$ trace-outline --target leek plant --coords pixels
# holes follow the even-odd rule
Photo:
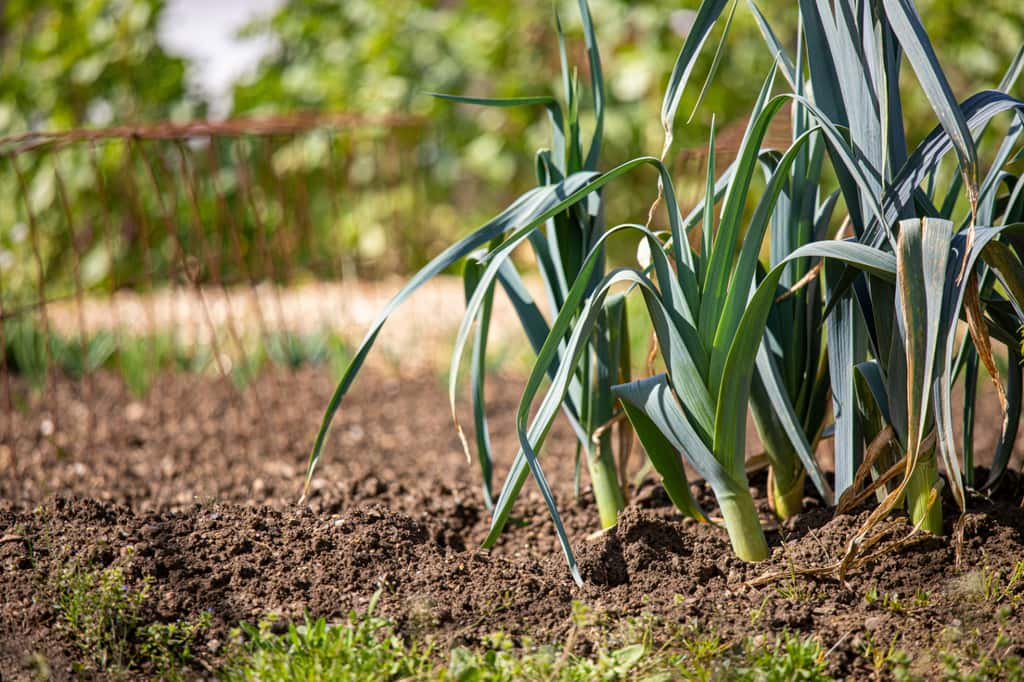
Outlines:
[[[765,337],[757,357],[757,370],[751,387],[750,408],[769,464],[768,501],[778,517],[784,520],[801,511],[807,471],[818,472],[813,453],[828,424],[829,373],[822,324],[822,291],[815,267],[807,260],[796,260],[784,270],[780,283],[780,294],[769,315]],[[799,149],[771,216],[769,267],[775,267],[799,246],[828,238],[834,233],[833,217],[839,197],[838,189],[827,193],[823,185],[824,137],[816,135]],[[806,78],[804,33],[798,31],[796,60],[789,60],[764,17],[751,5],[768,47],[777,57],[778,70],[794,93],[803,96]],[[796,141],[812,127],[812,119],[803,103],[796,101],[791,104],[792,141]],[[759,159],[768,180],[778,167],[780,153],[764,151]],[[833,492],[819,472],[814,482],[826,504],[833,504]]]
[[[625,501],[625,480],[619,480],[633,436],[620,427],[602,428],[614,416],[610,386],[630,376],[629,334],[623,299],[608,302],[595,330],[594,353],[581,359],[562,407],[576,434],[577,492],[581,457],[585,459],[602,527],[614,525]],[[575,173],[597,171],[603,136],[605,89],[598,46],[587,2],[583,0],[579,3],[590,70],[595,122],[588,150],[583,148],[580,118],[581,87],[568,61],[564,34],[557,13],[556,21],[565,109],[551,96],[504,99],[489,99],[441,94],[435,96],[459,103],[496,107],[542,105],[547,108],[552,133],[551,148],[538,151],[536,159],[538,186],[550,186]],[[606,229],[601,191],[597,191],[544,221],[543,228],[530,233],[528,240],[550,311],[561,310],[570,286],[579,278],[583,259]],[[449,374],[449,398],[451,413],[468,459],[471,451],[458,419],[455,402],[463,345],[472,324],[476,324],[472,347],[471,384],[476,452],[482,475],[484,501],[488,509],[493,508],[493,464],[484,398],[485,358],[495,284],[490,281],[478,311],[464,318]],[[550,331],[546,319],[532,300],[511,260],[504,261],[496,277],[516,310],[523,329],[536,351]],[[463,273],[467,304],[480,285],[491,251],[501,243],[500,239],[467,257]],[[599,269],[591,278],[591,286],[603,271],[604,252]]]
[[[549,96],[499,100],[444,96],[455,101],[493,106],[544,105],[553,126],[552,148],[537,154],[538,184],[499,215],[447,249],[411,278],[380,314],[344,373],[327,409],[306,470],[308,487],[331,421],[388,316],[422,283],[463,260],[467,308],[454,347],[449,392],[453,407],[462,353],[473,335],[472,381],[477,452],[493,522],[484,546],[495,543],[528,476],[532,475],[542,493],[574,578],[582,581],[539,455],[556,415],[566,414],[588,465],[603,526],[612,525],[624,501],[607,423],[627,417],[671,499],[684,515],[709,519],[691,495],[683,459],[710,485],[736,555],[751,562],[767,558],[768,548],[748,486],[745,465],[746,409],[751,404],[772,468],[771,497],[780,517],[795,514],[806,475],[828,502],[833,493],[812,454],[826,422],[826,385],[831,392],[836,458],[835,492],[848,504],[878,489],[882,500],[866,527],[905,500],[914,523],[940,533],[939,463],[962,510],[970,482],[953,443],[951,385],[958,372],[976,377],[979,363],[997,377],[990,338],[1001,340],[1015,359],[1017,329],[1024,320],[1024,184],[1011,170],[1020,138],[1023,103],[1007,94],[1022,67],[1018,59],[999,90],[984,91],[957,104],[911,0],[799,0],[801,27],[795,61],[780,44],[760,10],[751,6],[790,91],[775,95],[774,73],[763,84],[734,163],[718,176],[712,132],[704,201],[684,217],[664,157],[670,149],[676,111],[700,50],[727,1],[703,1],[669,79],[661,116],[667,139],[661,158],[640,157],[601,173],[597,170],[603,131],[604,85],[587,3],[580,0],[595,108],[595,124],[588,148],[581,143],[580,88],[571,74],[559,26],[566,108]],[[516,414],[519,450],[496,500],[484,404],[484,358],[491,309],[498,283],[508,296],[537,355]],[[618,178],[643,168],[656,170],[659,204],[667,214],[667,239],[634,222],[606,229],[601,193]],[[640,294],[667,370],[664,374],[630,382],[623,305],[631,294]],[[907,146],[898,76],[906,58],[940,123],[912,152]],[[997,381],[1007,409],[993,477],[1004,470],[1020,415],[1021,376],[1015,363],[1005,386]],[[553,318],[549,324],[527,291],[509,256],[528,243],[541,274]],[[650,253],[650,264],[605,270],[605,247],[609,238],[635,234]],[[1012,110],[1018,116],[1000,140],[992,170],[981,178],[976,141],[996,115]],[[793,105],[794,135],[786,151],[761,149],[771,119],[787,104]],[[954,150],[960,174],[940,193],[942,159]],[[836,211],[843,211],[852,236],[830,240]],[[823,183],[825,159],[839,184],[835,193]],[[759,165],[768,178],[759,195],[751,190]],[[770,226],[771,246],[767,267],[758,260]],[[967,321],[971,334],[957,349],[959,320]],[[873,466],[876,479],[864,493],[858,489]]]
[[[670,228],[670,241],[663,243],[644,226],[626,223],[605,232],[590,250],[540,350],[517,413],[517,429],[521,446],[493,511],[492,526],[484,547],[494,544],[528,475],[531,471],[547,498],[569,565],[578,581],[574,558],[537,457],[558,410],[570,392],[576,365],[592,352],[590,340],[599,326],[604,309],[632,290],[640,292],[670,373],[614,389],[671,499],[683,513],[702,519],[706,517],[691,496],[679,449],[714,487],[735,550],[742,558],[755,561],[767,558],[767,545],[746,479],[744,458],[746,397],[768,307],[763,298],[747,319],[746,306],[760,245],[776,200],[795,157],[810,136],[806,134],[781,159],[753,219],[738,257],[733,249],[742,232],[744,212],[761,145],[773,116],[781,109],[784,99],[769,99],[774,79],[769,77],[763,87],[742,143],[738,160],[715,181],[714,138],[709,146],[707,191],[703,205],[684,219],[680,212],[671,175],[659,158],[639,158],[619,168],[652,165],[656,170]],[[674,67],[662,110],[668,151],[676,111],[698,51],[726,3],[709,2],[702,6]],[[611,235],[637,231],[651,254],[650,268],[619,268],[599,278],[604,243]],[[657,394],[670,417],[680,419],[688,436],[684,441],[666,439],[659,432],[661,414],[647,415],[637,393]],[[531,423],[529,418],[534,397],[552,367],[557,367],[548,390]],[[700,251],[691,248],[687,233],[701,225]],[[718,201],[723,204],[717,230],[713,229]],[[827,488],[815,464],[812,474],[816,482]],[[627,292],[610,292],[617,285],[626,285]],[[674,400],[673,389],[683,403],[682,410]]]
[[[554,323],[528,382],[516,417],[521,450],[496,506],[489,543],[500,530],[529,466],[539,481],[544,479],[537,455],[570,381],[572,364],[582,354],[606,298],[619,286],[641,294],[668,372],[613,388],[678,510],[702,521],[707,518],[690,494],[680,453],[712,487],[735,553],[746,561],[767,559],[768,547],[748,485],[745,467],[745,418],[755,363],[770,312],[788,266],[803,259],[826,257],[885,275],[895,270],[892,256],[858,243],[815,241],[792,251],[754,286],[760,248],[775,205],[797,154],[818,130],[809,130],[782,156],[749,222],[738,253],[733,249],[743,223],[741,210],[756,166],[761,141],[772,116],[783,106],[786,97],[768,98],[773,80],[767,79],[735,165],[727,175],[718,229],[713,236],[701,235],[708,249],[694,252],[685,236],[689,228],[710,224],[718,193],[710,191],[699,215],[684,219],[679,212],[670,177],[658,160],[646,160],[661,172],[671,237],[666,244],[643,226],[625,224],[608,232],[635,231],[648,243],[652,261],[649,268],[622,267],[607,274],[587,299],[579,279]],[[546,363],[554,360],[566,333],[570,333],[558,369],[531,421],[532,405],[544,379]],[[595,249],[584,262],[586,272],[596,267],[598,253]],[[816,464],[808,472],[817,483],[825,485]],[[562,545],[573,569],[572,548]]]
[[[977,143],[992,117],[1023,105],[1007,94],[1022,67],[1018,58],[997,91],[983,91],[957,104],[912,0],[839,0],[832,4],[800,0],[801,45],[806,45],[807,80],[792,82],[794,99],[823,130],[855,243],[895,256],[894,268],[884,276],[868,276],[856,268],[828,263],[824,267],[829,370],[835,419],[836,493],[848,492],[865,462],[864,443],[870,443],[867,466],[881,476],[899,462],[905,477],[884,496],[879,516],[905,497],[913,521],[931,532],[942,533],[941,510],[937,496],[939,459],[946,470],[953,496],[961,510],[965,507],[964,478],[952,431],[951,386],[957,366],[970,365],[976,354],[995,377],[989,334],[994,321],[983,318],[982,290],[999,310],[1011,302],[994,300],[994,279],[981,255],[1000,249],[998,241],[986,246],[1016,220],[1015,178],[1005,168],[1020,137],[1020,121],[1016,119],[999,143],[995,162],[983,180],[980,176]],[[940,123],[912,152],[908,150],[907,138],[917,137],[904,129],[899,73],[906,58]],[[802,54],[793,62],[755,6],[754,11],[783,71],[793,72],[805,61]],[[945,193],[938,192],[940,163],[954,149],[960,173]],[[1002,461],[1019,417],[1019,398],[1005,421],[997,461]],[[956,328],[961,317],[970,322],[971,340],[956,353]],[[893,446],[874,442],[878,428],[891,428]],[[1012,367],[1010,390],[1019,392],[1019,370]],[[1008,315],[1002,314],[1001,338],[1007,338]],[[954,216],[962,197],[966,198],[967,211]],[[1011,190],[1009,198],[995,196],[1003,185]]]
[[[848,244],[810,243],[791,252],[766,274],[753,292],[762,241],[795,161],[819,130],[808,129],[773,164],[771,176],[748,223],[743,214],[761,153],[761,144],[772,119],[788,100],[785,96],[771,97],[774,79],[771,75],[763,84],[734,164],[715,182],[713,137],[709,149],[707,191],[702,207],[685,219],[680,214],[671,176],[658,159],[642,160],[658,168],[670,230],[665,244],[643,226],[626,224],[612,229],[603,238],[623,230],[638,233],[652,255],[648,268],[624,267],[608,273],[589,294],[579,278],[552,326],[527,385],[516,419],[522,453],[517,458],[494,511],[491,533],[484,545],[493,543],[527,474],[527,466],[542,480],[537,454],[570,382],[572,364],[583,354],[605,301],[616,287],[641,293],[668,373],[617,386],[614,390],[674,504],[684,513],[699,519],[707,518],[690,495],[680,453],[712,487],[734,550],[744,560],[758,561],[768,557],[767,543],[749,489],[745,467],[746,410],[756,357],[783,274],[799,259],[829,254],[839,259],[862,258],[871,267],[876,254],[871,248]],[[531,422],[532,405],[549,365],[562,355],[554,377]],[[810,453],[807,472],[822,490],[829,489]],[[666,109],[671,111],[682,81],[674,79],[666,96]],[[600,255],[599,244],[588,256],[583,267],[588,274],[596,269]],[[700,229],[699,249],[693,248],[687,236],[692,229]],[[573,567],[571,547],[562,546]]]

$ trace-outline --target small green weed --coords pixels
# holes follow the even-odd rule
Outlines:
[[[903,650],[897,647],[898,637],[894,637],[887,646],[876,642],[869,633],[861,649],[862,655],[868,660],[874,673],[873,677],[877,679],[881,678],[885,675],[890,675],[896,679],[908,679],[908,668],[911,661],[910,656]]]
[[[52,332],[45,333],[40,323],[30,318],[16,318],[3,322],[4,349],[0,349],[6,356],[7,367],[25,377],[33,388],[39,389],[45,383],[47,367],[52,364],[68,375],[76,379],[101,367],[109,361],[115,350],[114,336],[108,332],[99,333],[85,339],[66,337]]]
[[[168,680],[172,682],[181,678],[181,674],[192,660],[192,648],[201,632],[209,628],[211,613],[207,610],[196,620],[177,621],[173,623],[151,623],[142,628],[139,634],[140,643],[138,648],[143,660],[147,662],[161,680]]]
[[[758,621],[762,618],[769,602],[769,597],[765,595],[757,607],[752,609],[749,613],[750,623],[752,625],[756,625]]]
[[[818,642],[810,637],[805,638],[788,632],[783,634],[769,647],[758,647],[748,641],[745,648],[746,662],[721,679],[733,679],[746,682],[788,682],[794,680],[801,680],[811,682],[824,682],[834,679],[827,672],[825,653]]]
[[[245,624],[234,633],[235,649],[219,676],[226,681],[286,682],[413,679],[452,682],[501,682],[519,680],[570,682],[597,680],[643,680],[649,682],[676,680],[711,682],[739,680],[748,682],[817,681],[832,680],[826,673],[825,654],[816,640],[786,633],[769,646],[748,640],[735,645],[694,625],[674,626],[657,638],[654,630],[660,626],[651,616],[611,623],[581,604],[574,607],[574,629],[564,642],[540,646],[525,638],[515,638],[500,632],[487,637],[479,647],[455,647],[444,660],[431,645],[411,642],[398,635],[391,621],[372,615],[379,595],[375,595],[365,616],[351,612],[346,622],[331,626],[322,618],[289,625],[282,633],[272,617],[256,626]],[[575,638],[581,628],[590,628],[590,635],[600,634],[597,645],[587,656],[573,653]]]
[[[47,371],[56,371],[76,379],[103,368],[117,369],[134,396],[141,397],[147,393],[157,375],[163,371],[202,373],[217,370],[217,364],[210,344],[182,344],[173,334],[165,332],[143,335],[117,334],[104,330],[83,339],[67,336],[53,331],[45,332],[39,323],[29,317],[3,322],[3,338],[8,369],[24,377],[30,387],[38,391],[46,384]],[[334,372],[341,372],[352,357],[351,349],[339,335],[326,329],[316,333],[269,332],[265,338],[245,339],[221,348],[227,370],[235,384],[242,388],[251,383],[269,363],[293,369],[309,365],[329,365]]]
[[[886,593],[879,592],[876,586],[872,586],[865,594],[865,600],[870,604],[879,606],[884,609],[896,613],[908,613],[928,606],[931,601],[926,591],[919,588],[911,598],[902,597],[898,592]]]
[[[482,653],[464,649],[453,650],[449,666],[439,679],[478,682],[504,682],[508,680],[556,680],[560,682],[573,682],[585,680],[643,680],[647,682],[682,680],[697,682],[739,681],[744,682],[788,682],[792,680],[823,681],[833,680],[826,672],[824,653],[817,641],[786,633],[770,647],[756,646],[749,640],[739,647],[732,647],[715,634],[692,631],[681,633],[655,648],[649,638],[614,648],[599,649],[592,656],[575,656],[554,647],[533,648],[527,652],[517,651],[508,637],[495,636]]]
[[[674,651],[667,655],[667,662],[673,673],[682,679],[702,682],[717,679],[717,669],[722,656],[728,652],[729,646],[718,635],[695,631],[678,637],[678,647],[674,647],[670,644],[662,650],[670,649]]]
[[[431,669],[430,647],[409,646],[395,633],[392,622],[372,615],[379,596],[379,591],[371,601],[366,615],[359,616],[351,612],[347,624],[336,626],[328,625],[324,618],[314,620],[306,619],[302,625],[291,624],[283,635],[273,634],[274,619],[268,619],[255,626],[244,622],[235,633],[235,639],[242,640],[231,662],[222,672],[222,679],[229,681],[257,680],[266,681],[324,681],[407,678],[425,674]]]
[[[64,568],[56,578],[56,608],[59,618],[59,628],[73,641],[82,658],[75,666],[77,672],[98,672],[113,676],[125,673],[128,669],[146,669],[155,673],[163,680],[178,680],[192,657],[191,649],[198,635],[209,626],[210,614],[206,612],[198,619],[173,623],[146,622],[143,616],[143,607],[149,595],[151,581],[147,577],[137,587],[129,584],[122,569],[115,567],[99,570],[87,570],[78,565],[72,565]]]
[[[60,627],[73,641],[84,659],[84,670],[113,671],[131,666],[133,655],[132,639],[140,625],[140,614],[149,591],[149,583],[145,581],[138,589],[128,585],[121,568],[110,568],[100,571],[85,570],[76,565],[64,569],[57,578],[57,610],[60,616]]]
[[[987,682],[997,680],[1024,680],[1024,661],[1020,656],[1008,654],[1013,647],[1012,643],[1004,634],[1000,634],[990,648],[984,651],[976,645],[969,646],[965,651],[958,653],[944,652],[940,654],[943,666],[943,679],[947,682]]]
[[[1004,604],[1012,608],[1020,604],[1024,596],[1024,559],[1017,562],[1009,572],[1008,577],[1003,571],[992,569],[986,563],[980,568],[967,574],[964,579],[967,592],[980,600],[994,604]]]
[[[811,591],[803,581],[798,578],[795,567],[790,561],[789,570],[789,574],[787,578],[778,582],[774,589],[779,596],[788,601],[797,603],[809,601],[812,597]]]
[[[448,668],[439,674],[439,679],[463,682],[501,682],[526,679],[533,680],[557,680],[561,682],[630,679],[643,672],[643,661],[650,652],[645,645],[638,643],[610,650],[602,650],[592,657],[569,655],[555,647],[543,646],[527,653],[517,652],[512,640],[503,634],[491,636],[483,653],[464,648],[457,648],[452,651]]]

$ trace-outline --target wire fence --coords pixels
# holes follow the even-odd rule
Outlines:
[[[359,243],[367,234],[408,233],[427,190],[415,183],[415,142],[424,127],[419,118],[300,114],[286,117],[178,125],[169,123],[0,137],[0,225],[0,407],[5,415],[5,441],[15,410],[41,395],[54,430],[59,428],[63,409],[57,378],[76,380],[88,399],[96,371],[116,365],[140,393],[149,379],[170,364],[198,366],[238,379],[255,353],[272,349],[285,356],[299,352],[300,333],[281,333],[299,316],[309,333],[323,328],[286,294],[294,284],[350,279],[378,267],[380,256]],[[416,257],[389,248],[390,258]],[[406,249],[415,247],[415,239],[398,239]],[[398,262],[385,264],[388,270],[402,269]]]

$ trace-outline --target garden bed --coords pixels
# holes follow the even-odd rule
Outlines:
[[[650,636],[653,642],[718,642],[719,651],[792,633],[816,639],[829,674],[890,677],[905,669],[930,679],[952,668],[975,671],[1024,653],[1024,536],[1023,481],[1012,471],[991,499],[976,498],[959,526],[963,540],[922,536],[840,580],[802,575],[801,570],[837,562],[860,519],[856,515],[836,517],[809,498],[807,512],[768,534],[773,558],[759,565],[736,560],[723,530],[680,517],[661,488],[649,480],[640,487],[616,528],[596,536],[597,513],[587,492],[573,502],[572,434],[555,430],[546,450],[545,465],[576,549],[586,586],[578,590],[569,576],[540,496],[531,482],[495,550],[477,551],[490,521],[481,503],[476,466],[467,463],[452,429],[439,376],[400,377],[380,372],[364,377],[340,413],[308,506],[296,507],[310,441],[333,385],[321,368],[267,372],[243,393],[221,380],[178,374],[161,376],[146,399],[135,399],[114,375],[97,374],[86,410],[84,382],[57,382],[62,414],[49,414],[40,400],[11,415],[0,459],[0,679],[22,679],[45,663],[55,678],[70,676],[82,654],[59,609],[59,577],[72,569],[119,569],[126,586],[147,585],[140,618],[159,623],[208,619],[192,643],[187,675],[208,677],[231,656],[233,630],[240,621],[256,623],[276,613],[281,624],[309,615],[340,623],[351,611],[363,612],[379,590],[376,614],[388,618],[408,641],[434,642],[434,656],[443,660],[454,646],[485,647],[498,632],[514,643],[550,644],[586,655]],[[491,383],[494,452],[508,457],[515,443],[510,417],[518,401],[520,381],[508,377]],[[901,516],[886,522],[896,543],[911,531]],[[752,586],[750,582],[774,572],[776,579]],[[713,498],[699,489],[701,502],[713,509]],[[991,409],[978,425],[998,423]]]

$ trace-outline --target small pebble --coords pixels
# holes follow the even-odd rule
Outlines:
[[[145,414],[145,407],[139,402],[131,402],[125,409],[125,419],[130,422],[136,422],[142,419]]]
[[[864,619],[864,627],[870,632],[874,632],[882,628],[885,623],[885,619],[880,616],[872,616]]]

